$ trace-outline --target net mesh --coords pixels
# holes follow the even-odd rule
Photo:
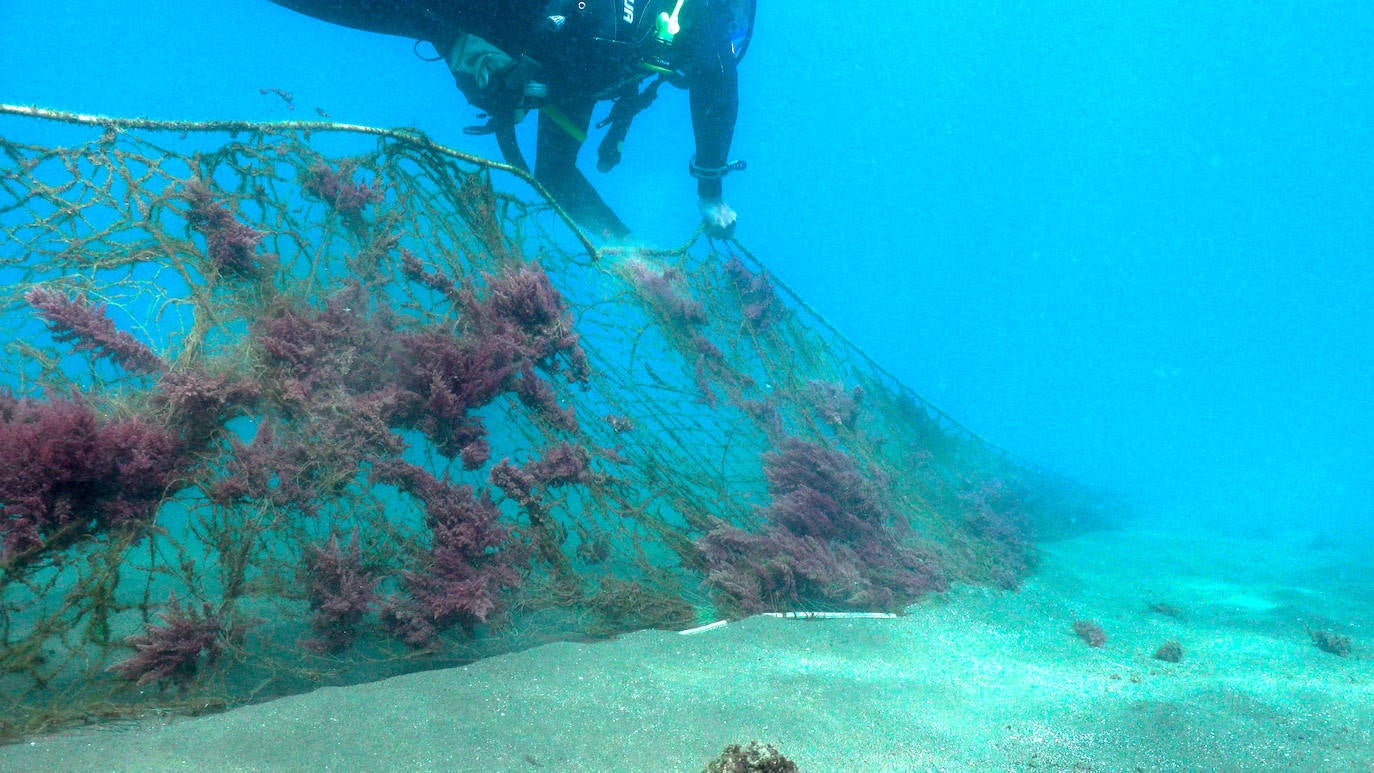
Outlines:
[[[1081,519],[1090,504],[1075,491],[978,440],[871,362],[789,293],[738,243],[697,240],[675,250],[597,250],[521,172],[437,146],[418,134],[327,124],[199,124],[94,118],[5,106],[0,173],[4,347],[0,362],[0,736],[12,738],[66,723],[168,710],[201,711],[311,688],[440,666],[558,639],[602,636],[645,627],[677,628],[763,610],[895,610],[954,581],[1014,586],[1032,567],[1029,528]]]

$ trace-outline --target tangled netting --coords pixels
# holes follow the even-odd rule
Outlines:
[[[4,340],[0,380],[0,735],[11,738],[58,724],[162,710],[199,711],[300,690],[445,665],[562,638],[602,636],[643,627],[677,628],[763,610],[896,610],[955,581],[1014,587],[1032,566],[1028,528],[1081,518],[1085,500],[971,436],[883,372],[780,287],[739,244],[700,240],[676,250],[596,251],[523,174],[403,133],[321,124],[191,124],[109,120],[3,107],[0,178]]]

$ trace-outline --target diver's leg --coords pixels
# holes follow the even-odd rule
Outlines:
[[[540,111],[536,155],[535,176],[554,198],[580,226],[606,239],[622,240],[629,236],[629,230],[602,199],[576,165],[578,152],[583,142],[594,104],[593,99],[579,101],[573,105],[561,104],[556,108],[566,120],[566,126],[555,120],[548,110]],[[580,136],[574,136],[571,130],[576,130]]]

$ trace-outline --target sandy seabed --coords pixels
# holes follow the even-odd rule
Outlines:
[[[1018,593],[966,587],[923,601],[895,620],[793,620],[753,618],[691,636],[649,630],[594,644],[554,644],[453,669],[413,674],[371,684],[326,689],[202,718],[91,729],[0,747],[0,771],[76,771],[699,771],[729,743],[770,742],[805,771],[1005,770],[1374,770],[1374,559],[1302,537],[1238,537],[1120,530],[1044,545],[1040,569]],[[1342,658],[1314,647],[1308,628],[1347,634],[1355,646]],[[1078,618],[1098,621],[1108,636],[1104,648],[1090,648],[1071,629]],[[1152,655],[1168,639],[1180,643],[1184,659],[1170,664]]]

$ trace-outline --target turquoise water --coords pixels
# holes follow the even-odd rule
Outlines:
[[[728,200],[741,214],[739,237],[800,296],[911,387],[981,434],[1038,463],[1115,491],[1146,519],[1180,517],[1239,535],[1296,528],[1318,533],[1323,545],[1368,540],[1374,513],[1374,317],[1368,312],[1374,279],[1374,6],[1355,2],[1242,4],[933,2],[909,8],[764,3],[742,75],[742,113],[733,153],[751,166],[727,181]],[[459,131],[476,120],[441,65],[419,60],[410,42],[330,27],[267,3],[7,1],[0,8],[0,101],[95,113],[175,119],[330,119],[379,126],[415,126],[460,149],[495,155],[494,145]],[[624,218],[649,242],[677,245],[696,225],[693,187],[683,168],[691,152],[685,97],[667,92],[635,125],[622,167],[595,182]],[[1333,626],[1362,624],[1329,616]]]

